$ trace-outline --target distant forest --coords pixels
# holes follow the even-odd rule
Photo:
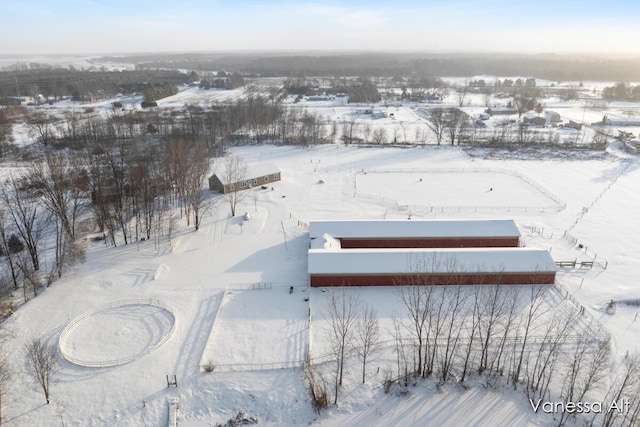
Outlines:
[[[476,54],[360,53],[330,54],[326,53],[292,54],[264,53],[214,54],[192,53],[188,54],[166,54],[108,57],[102,57],[95,60],[98,64],[112,61],[118,63],[129,62],[138,64],[138,69],[188,69],[198,71],[211,71],[228,70],[267,77],[278,76],[297,77],[320,76],[354,76],[391,77],[395,76],[468,77],[485,74],[499,76],[528,76],[555,81],[580,80],[625,81],[640,81],[640,58],[620,58],[600,56],[587,56],[552,54],[538,55]]]

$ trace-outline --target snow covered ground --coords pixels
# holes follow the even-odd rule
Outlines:
[[[616,315],[607,315],[602,308],[607,301],[639,298],[640,284],[637,279],[640,226],[636,216],[640,209],[640,161],[613,147],[607,155],[571,158],[507,159],[474,157],[457,147],[357,148],[331,144],[310,149],[268,146],[239,147],[232,151],[251,163],[272,162],[280,167],[283,179],[268,190],[250,189],[237,211],[251,213],[250,221],[229,217],[228,206],[221,204],[203,220],[202,230],[180,229],[170,242],[152,240],[113,248],[91,241],[85,261],[28,303],[18,308],[6,324],[13,334],[8,343],[10,361],[16,371],[25,371],[24,343],[36,336],[57,344],[62,331],[77,317],[92,312],[62,343],[63,350],[72,351],[75,358],[94,361],[138,355],[131,362],[108,367],[86,367],[58,357],[59,369],[51,384],[51,404],[47,406],[37,385],[28,376],[13,385],[3,417],[7,426],[110,426],[167,425],[170,398],[179,398],[179,425],[196,427],[225,422],[241,411],[258,418],[263,426],[407,425],[554,426],[551,415],[534,414],[521,392],[487,391],[480,386],[465,390],[452,385],[437,389],[431,384],[410,389],[407,396],[385,395],[381,389],[382,373],[371,369],[366,385],[359,385],[358,368],[349,373],[340,404],[318,417],[312,409],[299,368],[289,368],[299,362],[309,347],[313,355],[324,353],[322,311],[323,292],[307,288],[306,223],[314,219],[407,218],[405,205],[434,206],[480,206],[496,208],[491,211],[421,209],[410,213],[416,218],[513,218],[529,247],[550,249],[555,260],[597,260],[594,269],[562,269],[558,279],[612,334],[616,354],[639,350],[640,322],[635,320],[637,307],[619,306]],[[399,304],[390,290],[360,290],[388,316]],[[173,315],[141,303],[124,310],[117,305],[130,300],[163,302]],[[202,372],[201,364],[220,365],[220,372]],[[510,206],[555,207],[551,210],[504,208]],[[178,387],[167,387],[166,376],[176,376]],[[397,170],[394,174],[369,171]],[[459,172],[427,172],[439,169]]]

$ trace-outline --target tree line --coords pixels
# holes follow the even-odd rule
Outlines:
[[[377,312],[364,303],[357,290],[346,288],[330,293],[325,310],[327,322],[325,334],[334,361],[325,366],[305,364],[305,377],[316,411],[337,402],[345,372],[355,369],[361,373],[362,383],[366,381],[367,364],[374,360],[379,364],[393,353],[394,365],[388,365],[382,375],[382,385],[385,392],[406,390],[421,381],[432,379],[440,384],[454,382],[465,386],[478,381],[493,389],[508,388],[521,391],[526,399],[534,403],[540,401],[557,401],[566,404],[588,401],[600,401],[605,409],[613,404],[621,406],[624,398],[629,400],[628,410],[588,414],[592,425],[613,426],[634,425],[640,421],[640,355],[628,354],[619,361],[613,357],[608,335],[589,323],[582,308],[567,304],[553,309],[548,301],[555,289],[547,285],[513,286],[496,285],[486,286],[432,286],[417,283],[399,288],[397,294],[404,310],[393,315],[392,326],[387,332],[394,339],[383,342]],[[556,417],[557,426],[563,426],[576,415],[566,410]],[[327,385],[333,381],[333,392]]]
[[[0,72],[0,98],[15,97],[21,96],[36,99],[40,94],[46,99],[59,99],[63,97],[70,97],[75,100],[104,99],[120,94],[144,93],[149,87],[161,87],[165,85],[177,85],[198,81],[198,75],[194,72],[189,73],[167,70],[94,71],[80,70],[73,68],[32,68]]]
[[[602,92],[602,97],[607,100],[632,101],[640,101],[640,85],[632,85],[627,82],[618,82],[616,85],[604,88]]]

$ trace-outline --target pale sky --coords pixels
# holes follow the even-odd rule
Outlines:
[[[0,0],[0,10],[3,20],[0,30],[0,54],[69,54],[256,50],[366,50],[446,52],[463,51],[546,53],[604,53],[640,55],[640,2],[636,0],[572,0],[568,1],[466,0],[372,0],[338,1],[176,0]]]

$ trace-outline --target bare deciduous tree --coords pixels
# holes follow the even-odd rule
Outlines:
[[[207,199],[204,194],[203,189],[203,185],[209,173],[210,168],[208,154],[204,143],[200,142],[195,144],[190,151],[190,156],[189,166],[186,175],[186,181],[185,196],[193,216],[193,222],[195,230],[199,229],[203,216],[210,206]]]
[[[447,121],[447,117],[446,110],[441,108],[429,109],[428,113],[429,115],[426,121],[427,126],[432,130],[436,137],[437,145],[440,145],[442,140]]]
[[[466,113],[459,109],[451,109],[447,111],[445,119],[445,124],[451,145],[454,145],[457,139],[459,145],[460,139],[464,132],[469,126],[469,118]]]
[[[34,338],[28,342],[25,349],[29,364],[28,364],[30,372],[35,378],[42,389],[47,404],[50,404],[50,389],[51,379],[55,372],[56,367],[55,354],[55,346],[44,342],[39,338]]]
[[[39,254],[40,244],[44,228],[44,222],[37,203],[27,190],[21,188],[17,181],[11,177],[8,186],[3,186],[0,190],[1,196],[4,203],[16,229],[23,241],[29,253],[33,270],[39,270],[40,266]]]
[[[13,374],[5,357],[3,355],[0,359],[0,425],[2,424],[3,416],[3,409],[5,402],[5,397],[9,392],[13,379]]]
[[[565,405],[570,402],[583,402],[587,393],[599,387],[607,375],[610,358],[610,347],[609,343],[598,344],[591,342],[592,337],[585,335],[580,335],[567,361],[563,385],[561,394],[563,398]],[[560,415],[558,426],[564,426],[571,414],[571,411],[562,411]]]
[[[377,127],[373,132],[373,143],[379,145],[383,144],[387,142],[387,133],[385,129],[381,127]]]
[[[0,254],[4,256],[6,262],[9,268],[14,289],[18,289],[19,286],[18,279],[19,270],[16,264],[15,264],[10,243],[10,239],[7,221],[5,210],[1,205],[0,208]]]
[[[232,216],[235,216],[237,204],[248,194],[240,188],[236,188],[235,186],[240,186],[243,181],[247,180],[248,166],[246,162],[241,158],[237,156],[229,156],[225,158],[221,168],[221,176],[225,184],[233,184],[234,188],[225,194],[225,198],[229,204]]]
[[[30,133],[41,141],[43,145],[47,145],[53,137],[55,126],[54,126],[56,119],[42,112],[38,112],[30,117],[27,123]]]
[[[77,219],[81,212],[81,208],[87,195],[88,181],[84,169],[76,162],[70,161],[68,157],[46,152],[44,161],[34,163],[29,170],[26,180],[52,216],[56,225],[56,248],[55,267],[58,277],[61,277],[64,266],[80,256],[80,251],[74,240]]]
[[[357,113],[352,113],[348,118],[343,121],[342,126],[342,138],[345,144],[349,144],[353,143],[356,137],[359,130],[360,122],[358,121],[358,117]]]
[[[526,371],[527,385],[526,393],[529,398],[534,400],[543,398],[547,395],[551,381],[558,367],[558,363],[562,355],[562,347],[567,340],[576,319],[579,315],[577,311],[570,311],[572,312],[555,315],[546,322],[544,334],[542,338],[542,342],[537,347],[537,351],[533,352],[529,357]]]
[[[417,355],[414,370],[418,375],[422,375],[423,371],[423,352],[428,345],[427,339],[429,331],[427,326],[429,301],[432,297],[432,289],[421,285],[416,284],[411,286],[401,287],[399,295],[402,302],[407,310],[409,318],[409,324],[408,328],[409,332],[416,342]]]
[[[336,359],[335,386],[335,395],[334,404],[338,402],[338,389],[341,384],[342,386],[345,361],[347,353],[352,346],[358,315],[360,308],[360,299],[358,294],[352,291],[348,292],[343,288],[340,293],[332,292],[327,303],[327,310],[329,326],[327,334],[334,355]]]
[[[371,123],[367,123],[363,125],[362,129],[362,133],[364,141],[362,142],[368,143],[370,142],[370,138],[373,130]]]
[[[464,106],[464,103],[466,99],[468,91],[469,91],[469,86],[468,81],[466,81],[463,86],[458,89],[456,93],[456,97],[458,102],[458,106],[460,107]]]
[[[359,358],[362,363],[362,383],[365,384],[367,362],[369,362],[374,353],[380,349],[380,340],[379,323],[376,310],[371,307],[365,307],[362,312],[361,318],[356,322],[356,337],[357,341],[356,350]]]
[[[543,303],[543,296],[545,288],[538,285],[532,285],[529,291],[528,308],[520,320],[520,324],[523,329],[522,335],[518,336],[519,348],[517,349],[519,354],[514,357],[514,367],[512,377],[512,383],[515,389],[519,380],[525,358],[525,351],[531,335],[535,331],[536,325],[536,321],[544,314]]]
[[[601,426],[606,427],[610,427],[616,425],[633,426],[637,422],[640,412],[640,403],[638,399],[640,398],[640,356],[637,354],[626,354],[621,364],[622,365],[617,367],[618,374],[607,392],[603,402],[603,408],[610,408],[615,401],[617,405],[622,404],[623,399],[628,399],[634,405],[628,413],[623,414],[615,410],[605,411]],[[617,422],[622,417],[625,419]]]
[[[440,377],[442,381],[446,381],[453,372],[454,363],[457,357],[459,349],[463,327],[466,322],[467,314],[465,307],[466,301],[468,297],[468,293],[464,291],[460,284],[455,286],[449,286],[444,290],[447,291],[446,306],[445,342],[441,349],[441,354],[439,358],[440,364]]]

